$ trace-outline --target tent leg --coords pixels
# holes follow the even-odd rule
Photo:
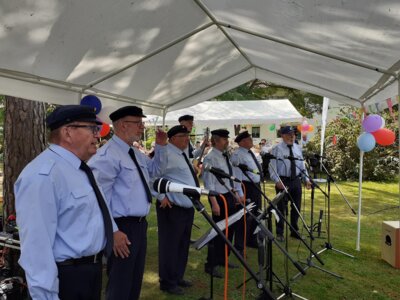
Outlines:
[[[360,153],[360,162],[359,181],[359,192],[358,207],[357,226],[357,239],[356,250],[359,251],[360,251],[360,238],[361,222],[361,218],[362,198],[362,181],[363,163],[363,159],[364,153],[362,150]]]

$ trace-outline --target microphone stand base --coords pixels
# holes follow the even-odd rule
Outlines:
[[[319,254],[325,251],[326,250],[331,250],[336,252],[342,254],[351,258],[355,258],[356,257],[352,255],[340,250],[333,247],[331,243],[326,242],[325,244],[325,248],[324,248],[318,252],[316,253]]]

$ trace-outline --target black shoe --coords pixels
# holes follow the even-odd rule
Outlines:
[[[223,278],[222,274],[215,268],[212,269],[211,267],[205,267],[205,272],[211,275],[216,278]]]
[[[278,234],[276,237],[276,240],[279,242],[284,242],[285,240],[283,235]]]
[[[186,288],[194,286],[192,285],[194,284],[190,281],[183,279],[178,282],[178,286]]]
[[[170,294],[177,295],[184,295],[184,290],[181,288],[177,286],[173,286],[175,287],[161,288],[160,286],[160,290],[161,290]]]

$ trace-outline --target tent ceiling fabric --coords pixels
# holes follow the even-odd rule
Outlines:
[[[116,108],[131,103],[144,106],[146,112],[159,114],[164,110],[180,109],[212,98],[250,80],[259,79],[299,89],[355,105],[365,102],[381,101],[398,94],[397,78],[400,68],[400,2],[395,0],[333,1],[300,0],[296,1],[268,0],[148,0],[126,1],[89,0],[75,1],[49,0],[0,0],[0,93],[19,97],[56,103],[78,103],[83,94],[95,93],[108,105]]]
[[[299,112],[295,108],[288,99],[283,99],[279,100],[256,100],[234,101],[209,101],[203,102],[189,108],[181,109],[170,112],[166,114],[165,125],[177,125],[179,117],[186,114],[191,114],[195,116],[195,124],[205,126],[220,126],[225,127],[229,125],[242,124],[256,124],[277,123],[282,124],[292,122],[301,122],[303,118]],[[151,123],[156,119],[158,124],[162,124],[162,119],[152,116],[148,116],[148,122]]]

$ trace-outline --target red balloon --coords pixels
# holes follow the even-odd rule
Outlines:
[[[110,131],[110,125],[105,123],[104,124],[103,122],[102,127],[100,131],[100,137],[104,137],[108,135]]]
[[[382,146],[388,146],[394,143],[395,139],[395,133],[392,131],[386,128],[381,128],[376,131],[371,133],[375,138],[377,144],[381,145]]]

